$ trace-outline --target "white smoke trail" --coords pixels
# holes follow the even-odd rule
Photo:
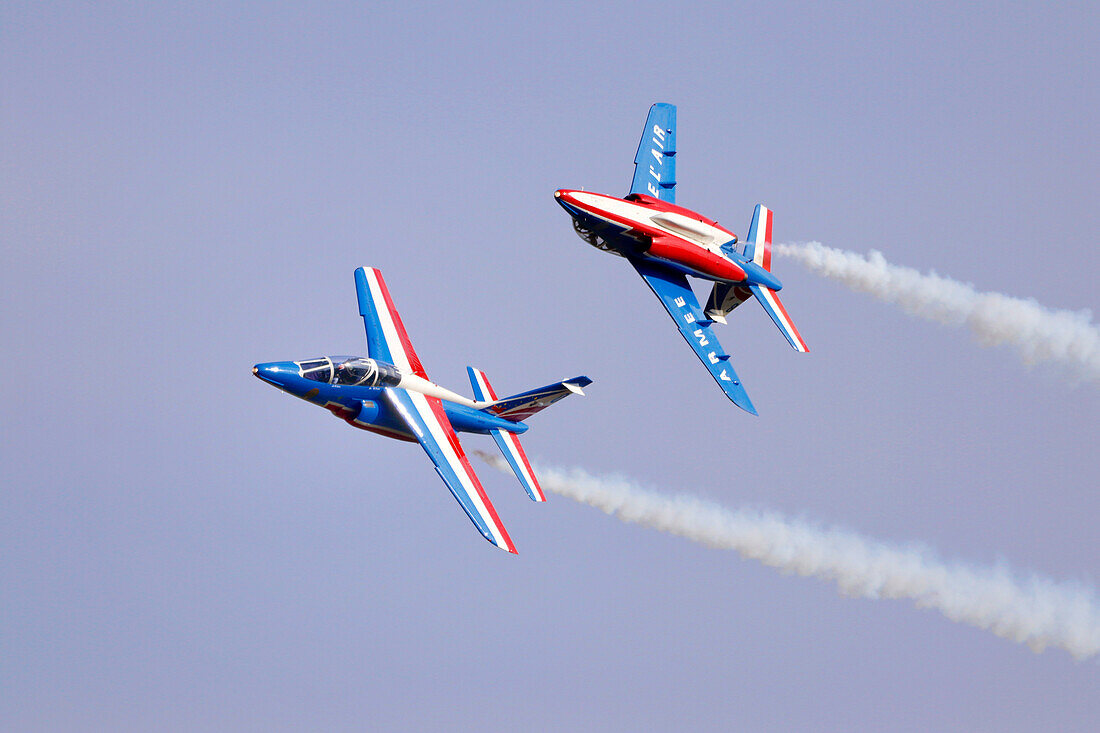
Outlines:
[[[873,599],[911,599],[919,608],[934,608],[951,620],[986,629],[1006,639],[1027,644],[1038,653],[1048,646],[1061,647],[1080,660],[1100,653],[1100,607],[1094,589],[1077,583],[1060,583],[1037,576],[1020,579],[1006,566],[982,567],[943,562],[928,548],[916,545],[896,546],[865,538],[840,528],[825,528],[770,512],[745,509],[734,510],[688,495],[667,495],[642,488],[626,478],[593,476],[580,469],[564,471],[539,467],[540,484],[546,489],[601,510],[625,522],[643,525],[715,548],[732,550],[782,571],[835,582],[843,594]],[[478,451],[478,455],[500,471],[511,472],[504,460]]]
[[[967,284],[931,273],[923,274],[916,269],[889,264],[880,252],[873,250],[865,255],[824,246],[817,241],[803,244],[777,244],[774,251],[792,258],[813,272],[838,281],[853,291],[869,294],[883,301],[898,305],[909,314],[953,326],[966,326],[981,346],[1012,345],[1025,363],[1056,362],[1066,367],[1074,378],[1095,382],[1100,381],[1100,330],[1091,321],[1091,313],[1086,310],[1077,312],[1047,308],[1033,299],[1024,299],[993,292],[984,293]]]

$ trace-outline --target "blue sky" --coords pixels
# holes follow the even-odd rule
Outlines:
[[[380,266],[431,378],[464,391],[466,364],[484,369],[502,393],[585,372],[595,380],[586,399],[571,399],[535,418],[523,444],[536,461],[630,475],[646,485],[843,525],[879,540],[929,542],[944,556],[1095,583],[1099,567],[1095,387],[1067,385],[1054,369],[1022,367],[1009,350],[977,348],[965,333],[917,320],[776,259],[786,304],[812,351],[794,355],[759,308],[741,308],[719,333],[761,414],[752,419],[724,400],[630,268],[580,242],[551,196],[561,186],[625,194],[644,112],[656,100],[679,105],[678,200],[742,234],[758,200],[774,210],[776,241],[819,240],[1065,309],[1097,308],[1097,10],[1091,6],[724,4],[398,5],[7,3],[0,12],[0,243],[0,335],[12,375],[5,399],[0,534],[0,722],[5,729],[681,728],[704,729],[1091,729],[1100,713],[1100,668],[1056,650],[1039,654],[902,602],[843,599],[831,587],[615,520],[556,496],[536,507],[511,477],[478,469],[521,554],[511,558],[479,539],[418,448],[361,433],[262,384],[248,372],[259,361],[364,351],[351,274],[356,265]]]

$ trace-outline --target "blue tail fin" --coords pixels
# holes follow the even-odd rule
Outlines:
[[[545,496],[522,446],[515,434],[504,429],[491,429],[491,434],[499,449],[530,498],[537,502],[545,502]],[[472,367],[467,367],[476,401],[491,401],[495,404],[482,410],[490,413],[493,407],[500,404],[496,398],[496,394],[484,373]]]

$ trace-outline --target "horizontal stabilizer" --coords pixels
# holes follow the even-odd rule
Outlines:
[[[795,350],[801,352],[808,352],[808,348],[786,311],[775,290],[757,285],[750,286],[752,292],[787,339]]]
[[[545,501],[545,496],[516,434],[500,429],[492,429],[490,432],[494,440],[526,492],[533,501],[540,502]],[[484,372],[469,366],[468,372],[476,399],[480,401],[496,401],[496,394]]]
[[[726,325],[726,316],[741,304],[752,297],[752,293],[744,284],[715,282],[708,300],[705,313],[708,318]]]
[[[482,408],[483,411],[514,422],[522,421],[571,394],[585,395],[582,389],[593,382],[586,376],[580,376],[494,401],[492,405]],[[483,395],[475,383],[475,398],[480,401],[486,401],[492,399]],[[475,370],[468,367],[472,384],[476,382]]]

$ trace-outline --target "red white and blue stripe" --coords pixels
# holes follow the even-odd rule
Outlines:
[[[402,417],[436,467],[437,472],[473,523],[488,541],[512,554],[517,551],[463,450],[438,398],[399,388],[384,388],[384,394],[388,402]]]
[[[423,393],[398,387],[387,387],[383,391],[386,400],[406,425],[435,465],[437,471],[473,523],[487,540],[510,553],[516,553],[516,549],[465,454],[440,399]],[[355,272],[360,311],[364,318],[371,356],[387,360],[403,371],[427,379],[426,374],[414,350],[379,271],[374,268],[360,268]]]
[[[808,352],[808,348],[786,311],[776,292],[769,288],[758,285],[751,285],[750,288],[762,306],[795,350],[804,353]]]
[[[528,459],[516,435],[502,429],[492,429],[491,435],[523,487],[531,499],[537,502],[545,501],[545,497]],[[483,371],[468,366],[468,371],[476,400],[480,402],[488,401],[495,402],[499,399]]]
[[[744,256],[770,272],[771,268],[772,212],[762,205],[758,204],[755,209],[746,238]]]
[[[419,359],[393,302],[380,270],[376,268],[361,267],[355,271],[356,284],[360,313],[364,319],[368,344],[368,356],[390,362],[402,371],[427,379],[426,373]]]

